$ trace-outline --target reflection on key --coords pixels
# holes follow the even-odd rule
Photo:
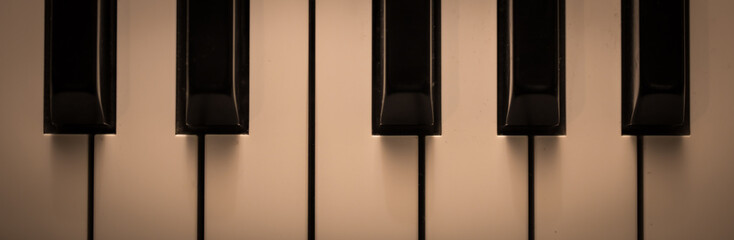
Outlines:
[[[623,5],[623,23],[622,27],[623,41],[623,69],[622,128],[623,134],[636,135],[690,135],[689,118],[688,87],[689,83],[688,62],[688,8],[686,0],[661,1],[647,0],[624,0]]]
[[[374,4],[373,25],[373,128],[373,134],[382,135],[431,135],[440,134],[440,77],[439,50],[440,46],[439,19],[440,8],[433,0],[407,1],[382,1],[376,0]]]
[[[176,132],[180,134],[241,134],[248,132],[249,97],[249,4],[237,0],[224,1],[184,0],[179,2],[178,38],[177,108]]]
[[[46,29],[44,125],[44,133],[71,133],[86,134],[115,132],[115,98],[116,12],[113,1],[83,0],[85,1],[47,1],[46,12]]]
[[[498,131],[499,135],[565,135],[564,50],[564,20],[563,9],[560,1],[501,0],[498,4]]]

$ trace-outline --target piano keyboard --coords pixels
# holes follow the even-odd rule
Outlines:
[[[425,239],[529,239],[529,192],[534,191],[534,239],[637,239],[637,153],[644,158],[644,239],[734,239],[733,176],[734,103],[734,67],[733,2],[725,0],[690,0],[690,136],[644,136],[643,148],[637,151],[638,136],[622,135],[623,92],[622,1],[565,0],[565,135],[534,136],[534,148],[528,152],[529,137],[498,135],[498,1],[442,0],[440,6],[440,135],[425,136]],[[363,0],[249,0],[249,125],[247,134],[206,135],[205,239],[309,239],[309,7],[315,7],[314,77],[315,89],[314,239],[415,239],[419,238],[418,136],[373,136],[373,1]],[[176,134],[177,76],[177,0],[117,0],[116,113],[114,133],[94,135],[94,239],[197,239],[197,135]],[[45,0],[11,0],[0,2],[0,141],[0,239],[85,239],[87,232],[87,136],[78,134],[44,134]],[[534,189],[528,189],[528,157],[534,157]]]

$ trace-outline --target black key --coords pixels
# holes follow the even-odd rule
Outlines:
[[[565,135],[565,75],[564,56],[565,41],[564,18],[564,0],[498,0],[498,135]]]
[[[45,8],[45,46],[44,133],[92,134],[97,133],[115,133],[116,43],[116,0],[89,0],[63,1],[47,0]]]
[[[248,132],[249,114],[249,1],[238,0],[228,1],[178,0],[177,71],[177,103],[176,134],[242,134]]]
[[[373,108],[372,121],[373,135],[440,135],[440,0],[407,0],[397,1],[373,0]]]
[[[622,33],[623,37],[622,50],[622,73],[623,77],[622,96],[622,133],[628,135],[690,135],[689,116],[689,79],[688,0],[623,0],[622,5],[623,14]]]

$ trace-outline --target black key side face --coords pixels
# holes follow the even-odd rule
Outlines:
[[[249,91],[248,75],[249,69],[249,2],[237,0],[230,1],[179,0],[178,8],[178,48],[177,113],[176,134],[240,134],[247,133],[248,127]]]
[[[373,29],[373,135],[435,135],[440,134],[440,85],[439,42],[440,8],[438,0],[409,0],[397,1],[373,0]]]
[[[46,0],[46,19],[44,117],[44,133],[90,134],[95,133],[115,133],[115,66],[116,44],[116,0],[98,0],[58,1]]]
[[[688,92],[688,0],[624,0],[623,5],[623,105],[622,133],[630,135],[690,135]]]
[[[498,129],[498,135],[565,135],[565,119],[564,64],[563,60],[564,52],[564,0],[499,0],[498,5]]]

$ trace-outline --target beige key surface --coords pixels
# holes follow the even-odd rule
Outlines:
[[[497,136],[497,45],[496,38],[497,28],[496,1],[442,0],[442,63],[442,136],[427,137],[426,144],[427,156],[426,183],[426,221],[427,239],[527,239],[527,175],[527,138],[522,136]]]
[[[621,113],[621,5],[619,1],[595,1],[569,0],[565,2],[566,18],[566,81],[567,135],[562,137],[536,137],[536,239],[554,239],[577,240],[592,239],[603,240],[636,239],[636,201],[635,138],[621,135],[620,125]]]
[[[95,234],[97,239],[195,239],[196,227],[196,138],[192,136],[175,136],[176,26],[176,0],[155,1],[133,0],[119,0],[118,5],[117,50],[117,135],[96,136],[96,164],[97,169]]]
[[[87,169],[87,135],[52,135],[43,133],[44,51],[44,1],[16,1],[0,1],[0,114],[0,131],[2,135],[0,139],[0,239],[82,239],[86,237]]]
[[[317,0],[316,5],[315,53],[316,75],[316,177],[316,238],[320,240],[341,239],[417,239],[417,192],[417,156],[417,138],[413,136],[371,136],[372,40],[372,0]]]
[[[249,135],[206,135],[206,239],[307,239],[307,231],[308,97],[308,0],[250,0],[250,128]]]
[[[645,225],[646,239],[654,240],[663,239],[669,240],[696,239],[734,239],[734,191],[732,187],[734,180],[732,172],[734,168],[734,112],[732,105],[734,101],[734,82],[732,78],[734,74],[734,35],[731,30],[734,18],[731,14],[734,9],[734,2],[723,0],[712,0],[708,1],[690,1],[690,112],[691,132],[690,136],[647,136],[644,140],[645,180]]]

